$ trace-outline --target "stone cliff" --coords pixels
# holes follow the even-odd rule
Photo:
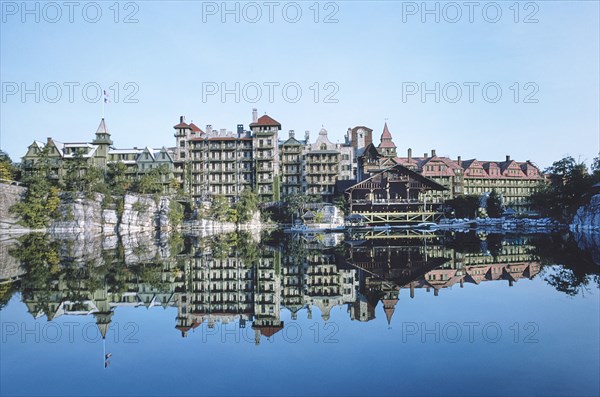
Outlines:
[[[591,197],[590,203],[586,205],[579,208],[576,213],[571,223],[571,229],[580,231],[591,230],[600,230],[600,194],[597,194]]]
[[[61,193],[58,211],[60,216],[51,222],[46,231],[53,234],[76,234],[80,233],[91,234],[126,234],[152,231],[157,230],[167,231],[180,225],[171,225],[169,220],[170,198],[165,196],[157,197],[146,195],[136,195],[128,194],[123,197],[114,197],[96,193],[87,197],[81,193]],[[0,184],[0,230],[15,232],[29,232],[30,230],[20,225],[17,217],[9,211],[10,207],[19,201],[26,188],[12,185]]]
[[[18,224],[19,218],[17,217],[9,211],[10,207],[19,202],[21,197],[27,189],[23,187],[14,185],[0,184],[0,230],[20,230],[24,228]]]

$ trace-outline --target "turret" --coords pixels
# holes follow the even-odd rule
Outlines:
[[[101,168],[106,168],[108,153],[110,146],[113,145],[113,141],[111,140],[111,136],[106,125],[105,120],[106,119],[102,118],[100,123],[95,134],[96,137],[92,143],[98,146],[94,157],[95,159],[95,165]]]

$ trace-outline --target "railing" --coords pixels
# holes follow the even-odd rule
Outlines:
[[[420,200],[395,199],[377,199],[373,200],[359,199],[352,200],[352,204],[363,205],[377,205],[400,204],[421,205],[425,204],[429,205],[434,204],[443,204],[439,201],[435,200],[420,201]]]

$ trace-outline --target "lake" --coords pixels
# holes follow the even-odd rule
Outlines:
[[[481,232],[451,233],[420,232],[290,235],[276,231],[250,234],[245,232],[206,236],[181,235],[91,236],[64,237],[32,234],[2,243],[0,273],[1,310],[0,395],[62,395],[69,396],[128,395],[562,395],[600,395],[600,279],[596,253],[578,247],[570,234],[542,235],[503,235]]]

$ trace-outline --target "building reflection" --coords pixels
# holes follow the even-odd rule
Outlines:
[[[285,328],[281,310],[289,310],[294,321],[301,313],[311,319],[316,308],[324,322],[329,321],[333,307],[345,307],[351,320],[366,322],[375,319],[377,306],[381,305],[389,324],[402,296],[414,298],[417,288],[437,295],[446,289],[467,284],[479,285],[484,282],[502,282],[509,286],[523,278],[531,279],[540,272],[540,263],[532,243],[528,238],[505,239],[492,236],[460,235],[407,232],[393,235],[388,234],[353,236],[339,244],[340,236],[274,236],[258,241],[249,234],[239,233],[206,238],[177,238],[175,242],[163,239],[138,239],[141,245],[124,247],[120,242],[91,255],[73,256],[80,247],[66,241],[51,241],[47,236],[36,236],[34,240],[25,240],[9,253],[19,259],[25,271],[18,281],[23,301],[35,319],[45,315],[49,321],[64,315],[93,316],[103,337],[107,334],[115,311],[120,307],[177,308],[175,327],[184,337],[201,325],[211,328],[218,324],[234,323],[241,328],[251,327],[257,344]]]

